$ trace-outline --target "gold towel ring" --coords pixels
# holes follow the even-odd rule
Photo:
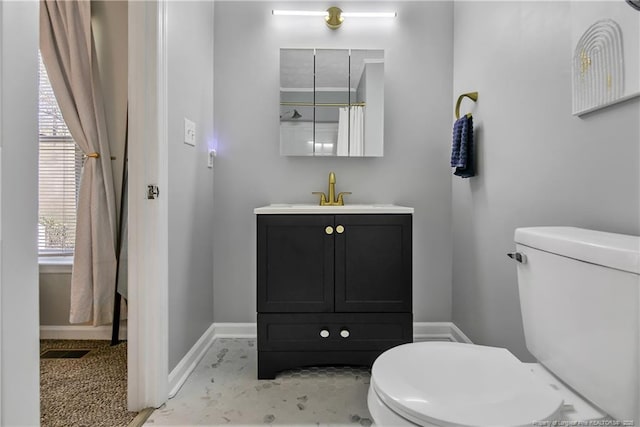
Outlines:
[[[476,102],[478,98],[478,92],[472,92],[468,93],[465,93],[459,96],[456,105],[455,109],[455,113],[456,119],[460,119],[460,112],[459,112],[462,99],[465,97],[467,97]]]

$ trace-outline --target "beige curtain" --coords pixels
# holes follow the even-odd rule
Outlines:
[[[91,24],[91,1],[43,0],[40,4],[40,47],[43,60],[63,116],[74,139],[86,156],[80,181],[74,261],[72,274],[70,323],[82,323],[92,321],[94,325],[110,323],[113,315],[114,292],[116,271],[115,239],[116,233],[116,213],[110,154],[97,62]]]

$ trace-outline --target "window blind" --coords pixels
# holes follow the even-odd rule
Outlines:
[[[39,198],[38,247],[40,256],[73,254],[75,238],[78,188],[83,161],[83,156],[73,139],[63,119],[41,58],[40,57],[39,72]]]

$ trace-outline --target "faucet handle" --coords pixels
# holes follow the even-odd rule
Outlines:
[[[312,192],[312,194],[316,195],[320,195],[320,206],[323,206],[327,204],[327,200],[326,196],[324,192]]]
[[[349,195],[353,193],[351,192],[340,192],[338,195],[337,201],[338,205],[344,205],[343,195]]]

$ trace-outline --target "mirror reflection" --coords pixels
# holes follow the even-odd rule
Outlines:
[[[280,140],[281,154],[287,156],[343,156],[358,157],[383,155],[384,91],[384,50],[318,49],[280,49]]]

